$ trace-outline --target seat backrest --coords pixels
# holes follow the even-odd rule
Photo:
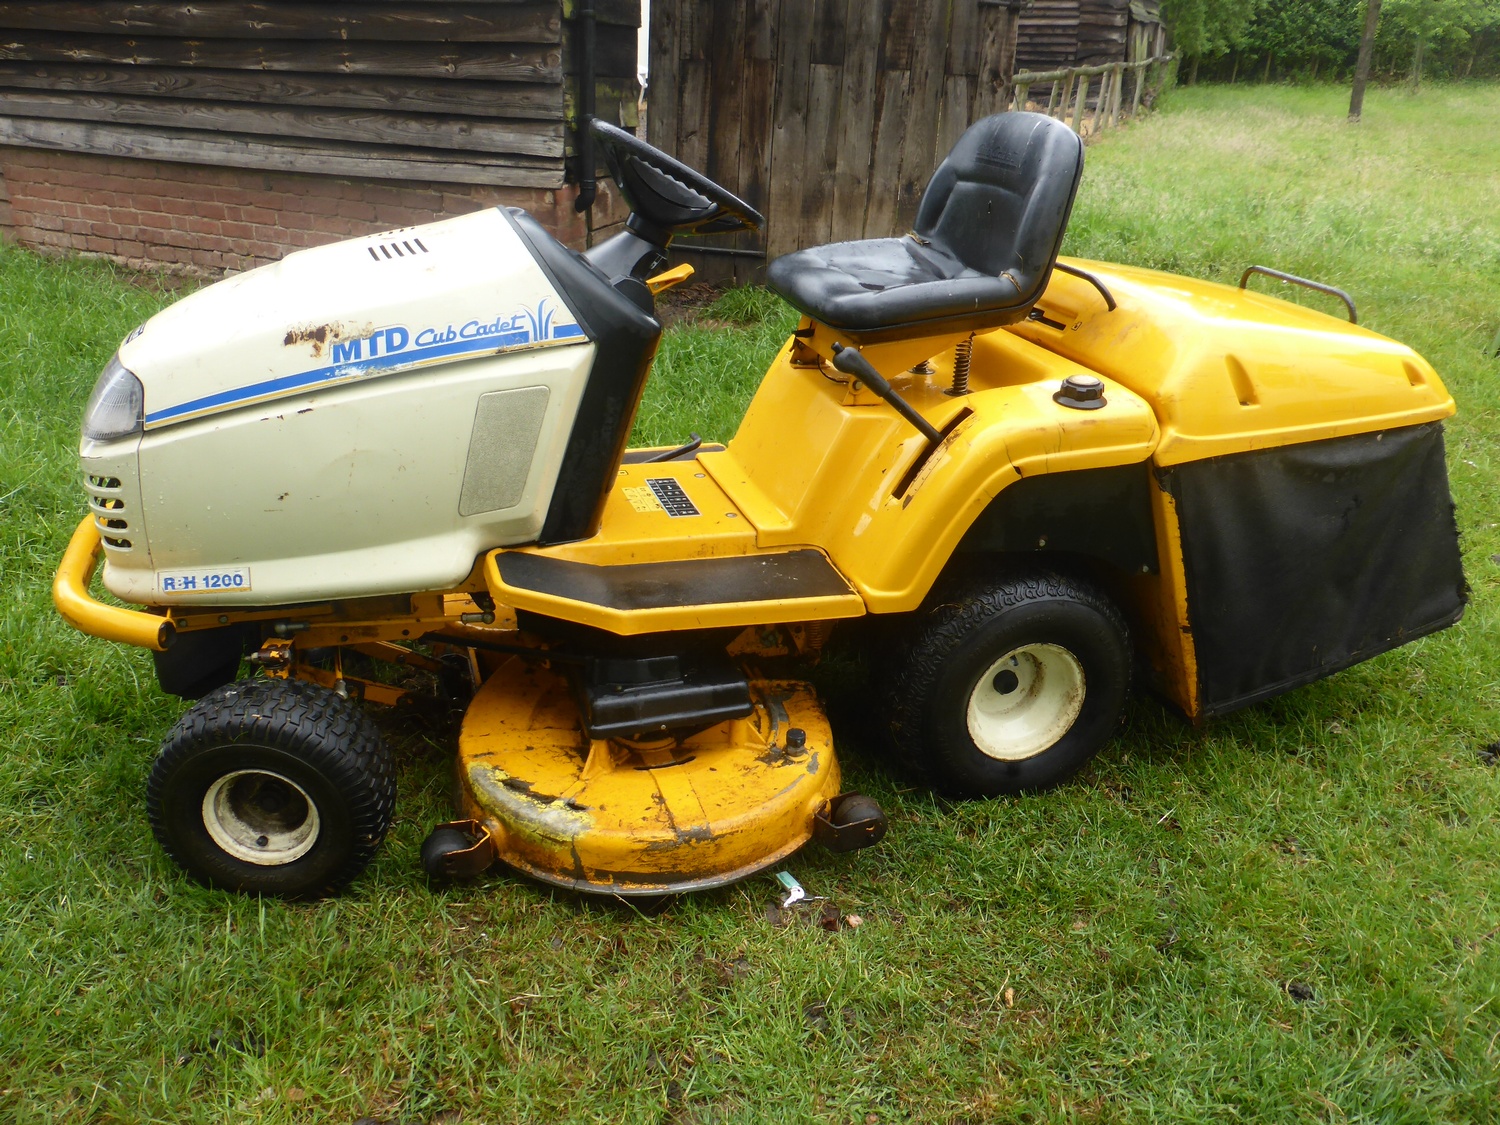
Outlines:
[[[1063,122],[1034,112],[1009,112],[986,117],[968,128],[932,177],[919,205],[914,231],[980,273],[995,276],[1009,275],[1024,297],[1039,298],[1055,262],[1082,172],[1083,146],[1081,139]]]

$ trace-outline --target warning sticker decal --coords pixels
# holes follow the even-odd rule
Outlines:
[[[675,518],[700,516],[700,512],[688,497],[677,480],[673,478],[647,478],[646,484],[669,516]]]
[[[635,512],[644,513],[662,510],[662,506],[651,489],[645,486],[623,488],[623,493]]]

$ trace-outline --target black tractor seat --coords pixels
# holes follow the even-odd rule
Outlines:
[[[770,264],[767,276],[770,287],[803,313],[864,343],[929,333],[977,331],[1023,320],[1045,289],[1053,269],[1082,172],[1083,141],[1060,121],[1036,113],[1012,112],[987,117],[969,127],[934,174],[919,204],[914,231],[903,237],[835,243],[784,255]]]

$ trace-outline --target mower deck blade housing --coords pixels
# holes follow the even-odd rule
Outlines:
[[[488,829],[500,861],[543,882],[586,892],[631,896],[705,889],[741,880],[786,858],[811,838],[817,813],[839,792],[840,778],[829,725],[810,686],[794,681],[750,679],[753,710],[749,717],[722,722],[679,741],[634,744],[587,737],[566,678],[538,663],[510,659],[488,678],[466,712],[459,740],[460,809]],[[803,730],[805,743],[788,745],[787,733]]]

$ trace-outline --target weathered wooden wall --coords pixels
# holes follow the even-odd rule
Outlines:
[[[892,235],[908,227],[930,174],[968,124],[1009,104],[1017,0],[663,0],[652,0],[647,127],[650,141],[735,191],[768,215],[765,232],[701,244],[735,251],[752,273],[761,258],[828,241]]]
[[[1159,52],[1151,48],[1163,43],[1157,0],[1035,0],[1019,14],[1015,68],[1016,72],[1048,72],[1071,67],[1092,66],[1150,58]],[[1050,83],[1032,85],[1031,98],[1047,101],[1052,92]]]
[[[1016,53],[1016,70],[1021,71],[1050,71],[1072,65],[1078,57],[1080,0],[1035,0],[1019,14]]]
[[[1110,62],[1124,61],[1126,50],[1126,35],[1129,18],[1129,0],[1079,0],[1078,61],[1090,66]]]
[[[0,144],[230,167],[420,181],[545,188],[562,186],[574,137],[577,59],[569,23],[577,0],[376,0],[360,3],[212,0],[191,3],[52,0],[0,1]],[[599,113],[634,124],[639,0],[592,0],[599,20],[597,62]]]
[[[1167,54],[1166,28],[1160,19],[1157,2],[1147,3],[1142,0],[1132,0],[1125,61],[1133,62]]]
[[[1136,60],[1131,48],[1131,31],[1145,24],[1159,26],[1158,4],[1151,0],[1034,0],[1020,15],[1016,55],[1016,70],[1040,72],[1078,65],[1085,66]]]

